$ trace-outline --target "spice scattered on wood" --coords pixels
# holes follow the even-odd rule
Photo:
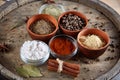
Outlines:
[[[113,43],[109,45],[110,47],[115,48],[114,44]]]
[[[110,34],[110,39],[119,39],[119,36],[111,36]]]
[[[84,26],[85,28],[85,24],[86,26],[85,20],[78,16],[70,13],[65,15],[61,18],[60,23],[62,26],[64,28],[68,30],[74,31],[75,30],[79,30],[83,28]]]
[[[90,71],[89,68],[84,67],[83,69],[87,71],[87,72]]]
[[[27,15],[26,18],[25,22],[26,24],[29,19],[29,17]]]
[[[41,19],[43,20],[39,20],[32,24],[30,28],[33,33],[40,34],[48,34],[52,33],[55,29],[55,27],[51,22]]]
[[[10,46],[8,44],[2,43],[4,44],[0,44],[0,52],[6,52],[10,51]]]
[[[87,59],[82,59],[81,62],[83,62],[85,64],[96,64],[94,63],[101,61],[99,59],[95,59],[91,60]]]
[[[60,72],[73,76],[73,77],[77,77],[80,72],[80,66],[77,64],[70,63],[66,62],[63,62],[62,69],[64,69]],[[54,71],[58,71],[58,67],[59,65],[58,61],[51,59],[49,59],[48,62],[48,70]]]
[[[75,7],[73,9],[77,10],[79,8]]]
[[[91,10],[89,13],[90,14],[92,14]]]
[[[106,29],[101,29],[104,31],[106,31]]]
[[[109,51],[112,49],[108,48],[108,52]]]
[[[52,0],[42,0],[44,5],[45,4],[56,3]]]
[[[72,53],[75,49],[75,47],[73,43],[69,40],[66,38],[58,37],[60,38],[56,38],[51,42],[50,47],[56,54],[63,55],[68,55]]]
[[[117,43],[116,48],[120,48],[120,45],[118,44]]]
[[[120,31],[118,31],[118,35],[120,38]]]
[[[92,19],[88,19],[88,22],[92,21],[90,20]]]
[[[100,19],[100,17],[96,17],[96,19]]]
[[[111,52],[114,52],[116,50],[112,49]]]
[[[86,64],[90,64],[91,62],[87,60],[82,60],[82,62]]]
[[[116,59],[116,55],[115,57],[109,57],[105,58],[104,62],[105,61],[108,61]]]

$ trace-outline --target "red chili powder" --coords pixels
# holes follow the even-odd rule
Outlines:
[[[50,47],[56,54],[63,55],[68,55],[72,53],[75,49],[75,47],[73,43],[69,40],[65,38],[56,38],[51,42]]]

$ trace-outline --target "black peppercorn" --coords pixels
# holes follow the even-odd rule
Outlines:
[[[61,18],[60,23],[62,26],[64,28],[68,30],[74,31],[75,30],[80,30],[81,29],[86,25],[85,20],[78,16],[70,13],[65,15]]]

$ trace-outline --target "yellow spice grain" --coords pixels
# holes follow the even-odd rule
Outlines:
[[[83,45],[89,48],[93,49],[97,49],[102,47],[106,44],[105,43],[99,36],[92,34],[93,35],[81,36],[79,40],[81,41]]]

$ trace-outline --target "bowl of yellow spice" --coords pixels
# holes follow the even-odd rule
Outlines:
[[[99,29],[93,28],[86,28],[84,29],[80,32],[79,33],[77,37],[77,40],[80,50],[86,57],[91,58],[96,58],[103,54],[109,45],[110,41],[110,39],[107,33]]]
[[[57,21],[54,17],[47,14],[37,14],[33,16],[27,21],[27,30],[29,34],[33,40],[41,40],[46,42],[52,37],[55,35],[58,29],[58,25]]]

